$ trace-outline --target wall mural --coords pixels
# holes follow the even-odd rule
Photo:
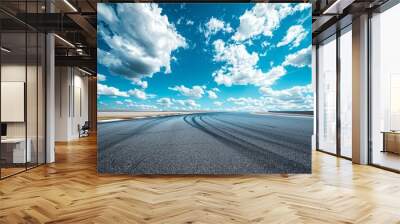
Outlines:
[[[311,137],[313,130],[313,109],[314,99],[311,81],[311,4],[241,3],[192,3],[188,4],[118,3],[98,3],[97,29],[98,50],[98,172],[103,173],[126,174],[244,174],[267,173],[311,173]]]

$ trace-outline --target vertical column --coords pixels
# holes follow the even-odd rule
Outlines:
[[[55,131],[55,63],[54,46],[55,48],[54,39],[54,34],[47,34],[46,39],[46,59],[47,63],[46,64],[46,163],[50,163],[55,161],[54,135]]]
[[[55,45],[54,34],[50,33],[46,35],[46,163],[51,163],[55,161],[55,146],[54,142],[55,130]],[[51,1],[46,1],[46,11],[50,12],[54,11],[54,7]]]
[[[353,162],[359,164],[368,164],[368,88],[368,62],[369,64],[368,55],[368,29],[369,31],[368,22],[368,15],[365,14],[353,19],[352,30],[353,28],[352,41],[352,93],[353,97],[352,102],[352,157]]]
[[[341,69],[340,54],[341,56],[340,49],[340,40],[341,32],[338,26],[336,33],[336,154],[337,156],[341,156],[341,91],[340,87],[341,81]]]
[[[96,132],[97,130],[97,79],[98,78],[90,76],[88,80],[88,110],[89,114],[90,130],[92,132]]]
[[[317,136],[317,121],[318,123],[317,116],[317,91],[317,76],[316,78],[317,72],[317,47],[316,45],[312,45],[312,84],[314,96],[314,119],[313,126],[312,145],[312,150],[316,150],[317,148]]]

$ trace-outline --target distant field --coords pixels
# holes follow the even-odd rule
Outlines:
[[[147,111],[143,111],[139,112],[98,112],[98,120],[104,120],[123,119],[131,119],[147,117],[158,116],[163,116],[178,115],[187,114],[198,113],[196,112],[185,112],[165,111],[151,111],[145,112]]]
[[[135,119],[149,117],[163,116],[180,115],[186,114],[201,113],[206,112],[204,111],[132,111],[128,112],[126,111],[122,111],[112,112],[109,111],[105,112],[98,112],[98,119],[99,121],[114,120]],[[310,111],[272,111],[268,112],[254,112],[254,114],[267,114],[276,113],[300,115],[307,115],[312,116],[314,112]]]
[[[306,115],[312,115],[315,113],[312,111],[270,111],[267,113],[276,113],[291,114]]]

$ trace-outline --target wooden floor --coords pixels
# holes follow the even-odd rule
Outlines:
[[[7,179],[0,181],[0,223],[172,223],[323,223],[400,223],[400,175],[372,167],[353,165],[348,161],[318,152],[313,153],[313,175],[288,175],[230,176],[168,176],[146,177],[114,176],[101,176],[96,173],[96,141],[94,136],[81,141],[57,145],[57,163],[40,167]]]
[[[26,170],[24,166],[23,168],[1,168],[1,173],[2,177],[1,175],[2,178],[5,177],[13,175],[17,173],[22,172]]]
[[[390,168],[397,170],[400,170],[400,155],[398,154],[393,153],[389,152],[383,152],[376,150],[373,155],[373,161],[375,164]]]

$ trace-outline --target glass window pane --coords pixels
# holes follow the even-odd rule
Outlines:
[[[2,178],[25,170],[29,168],[45,162],[45,55],[45,35],[27,27],[24,23],[0,12],[0,32],[1,56],[0,60],[1,70],[1,93],[2,93],[0,110],[2,115],[1,119],[2,127],[2,140],[0,146],[0,177]],[[7,8],[8,11],[21,16],[25,13],[44,13],[45,0],[38,1],[0,1],[0,7]]]
[[[318,129],[318,135],[319,139],[318,144],[319,149],[332,153],[336,153],[336,42],[335,37],[332,37],[330,41],[320,45],[318,49],[318,103],[319,115],[318,120],[319,124]]]
[[[2,177],[8,176],[25,170],[26,161],[30,159],[30,150],[25,150],[27,145],[29,149],[29,144],[26,140],[25,100],[26,82],[26,32],[3,32],[1,35],[1,47],[8,50],[1,50],[1,109],[2,136],[1,145],[1,171]]]
[[[374,15],[371,20],[372,30],[372,72],[371,83],[372,87],[371,98],[372,109],[371,113],[372,127],[371,125],[372,139],[372,163],[393,169],[400,170],[400,114],[399,107],[400,85],[400,64],[398,58],[398,52],[400,52],[400,45],[397,43],[400,38],[400,33],[393,27],[397,27],[400,20],[400,4],[399,4],[382,13]]]
[[[27,89],[27,97],[26,101],[27,105],[27,138],[31,153],[29,155],[30,157],[27,164],[28,168],[33,167],[37,165],[37,152],[38,146],[37,142],[38,122],[37,115],[38,117],[37,104],[37,97],[38,70],[37,65],[38,61],[37,50],[38,41],[38,37],[36,32],[28,32],[27,35],[27,72],[27,79],[26,83]]]
[[[340,109],[341,131],[341,155],[347,157],[352,158],[352,34],[351,29],[341,35],[340,40]]]

